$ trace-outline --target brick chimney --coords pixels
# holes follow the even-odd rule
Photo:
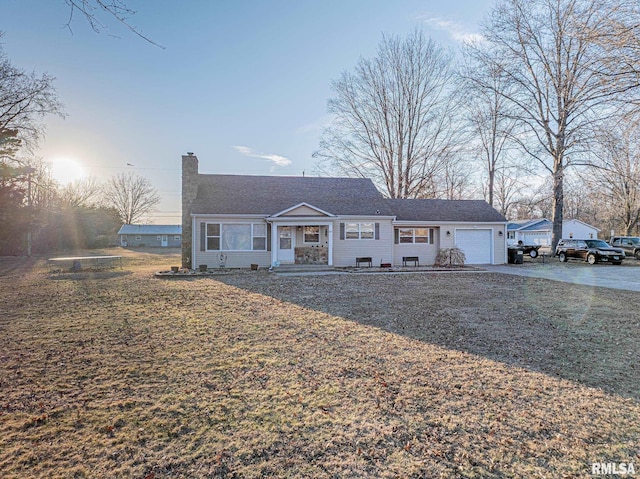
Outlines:
[[[196,197],[199,183],[198,172],[198,159],[191,151],[182,156],[182,267],[192,269],[192,240],[193,236],[192,227],[192,220],[191,216],[192,204]]]

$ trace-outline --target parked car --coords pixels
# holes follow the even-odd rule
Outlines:
[[[640,237],[634,236],[613,236],[608,243],[612,246],[623,249],[628,256],[633,256],[640,261]]]
[[[586,260],[590,264],[594,264],[598,262],[611,262],[614,264],[620,264],[625,257],[625,253],[622,249],[612,247],[603,240],[595,239],[561,239],[556,247],[555,256],[558,256],[561,262],[565,262],[570,258],[577,258]]]

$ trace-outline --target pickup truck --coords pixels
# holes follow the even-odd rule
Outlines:
[[[624,250],[627,256],[633,256],[640,261],[640,237],[634,236],[612,236],[609,242],[610,245]]]

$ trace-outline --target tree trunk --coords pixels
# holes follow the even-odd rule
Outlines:
[[[552,239],[552,245],[551,243],[552,252],[554,252],[557,245],[562,236],[563,213],[564,203],[563,178],[564,174],[564,166],[556,164],[553,174],[553,216]]]

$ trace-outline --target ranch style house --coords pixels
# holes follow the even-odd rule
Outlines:
[[[191,269],[206,267],[248,268],[252,265],[271,268],[287,265],[311,264],[332,266],[433,265],[439,249],[457,247],[464,251],[467,264],[505,264],[507,258],[506,219],[483,200],[391,199],[384,198],[369,178],[348,178],[264,176],[199,174],[197,157],[191,153],[182,156],[182,266]]]

